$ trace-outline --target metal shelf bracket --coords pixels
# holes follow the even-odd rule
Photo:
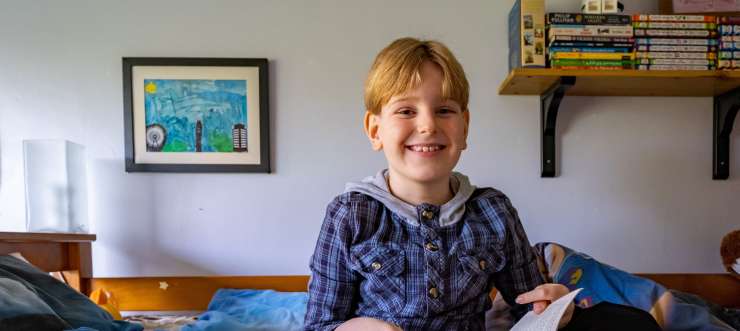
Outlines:
[[[541,177],[556,177],[556,145],[555,141],[556,131],[556,124],[559,106],[567,90],[575,84],[576,76],[562,76],[558,81],[540,96],[541,124],[541,158],[542,164],[541,173]]]
[[[730,136],[732,132],[734,122],[740,106],[740,88],[735,89],[714,97],[713,132],[713,180],[725,180],[729,178],[730,154]]]

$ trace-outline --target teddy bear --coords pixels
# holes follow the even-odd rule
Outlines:
[[[736,230],[725,235],[721,242],[720,252],[725,267],[729,273],[738,279],[740,279],[740,230]]]

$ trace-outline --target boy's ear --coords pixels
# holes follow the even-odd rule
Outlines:
[[[364,128],[365,132],[369,139],[371,143],[373,150],[378,151],[382,149],[382,143],[378,134],[379,124],[379,120],[378,116],[374,114],[367,110],[364,117]]]
[[[463,150],[467,148],[467,140],[469,129],[470,115],[470,111],[466,109],[463,113],[464,120],[465,124],[464,129],[464,138],[463,147],[462,145]]]

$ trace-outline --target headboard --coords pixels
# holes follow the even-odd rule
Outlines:
[[[0,232],[0,254],[6,254],[18,252],[33,265],[47,272],[61,272],[69,285],[84,294],[89,294],[90,285],[92,277],[92,266],[91,243],[96,240],[96,235],[90,234],[46,233],[14,232]]]
[[[159,277],[109,278],[94,278],[92,284],[92,289],[103,288],[114,293],[121,310],[139,311],[196,310],[205,310],[215,291],[220,288],[237,288],[270,289],[289,292],[306,291],[309,276],[239,276]],[[662,284],[666,287],[696,294],[723,306],[740,308],[740,281],[727,274],[637,274]]]

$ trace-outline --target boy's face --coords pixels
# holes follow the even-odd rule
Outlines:
[[[383,150],[392,176],[400,176],[418,183],[429,183],[448,179],[466,145],[469,117],[469,111],[463,112],[459,104],[452,100],[441,100],[441,90],[443,78],[441,70],[433,62],[425,62],[422,66],[422,83],[417,89],[411,90],[402,95],[393,96],[382,108],[380,114],[376,115],[367,112],[365,116],[365,129],[374,150]]]

